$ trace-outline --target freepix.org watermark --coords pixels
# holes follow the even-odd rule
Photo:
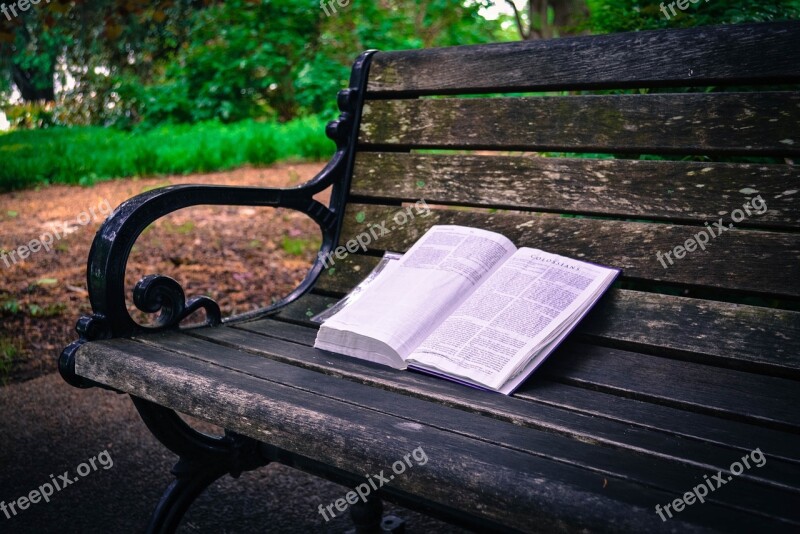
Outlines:
[[[77,477],[70,477],[70,472],[66,471],[57,478],[51,473],[50,481],[43,484],[36,489],[31,491],[26,495],[8,503],[4,501],[0,502],[0,509],[8,520],[22,511],[28,509],[32,504],[36,504],[42,501],[49,503],[51,498],[56,492],[61,490],[102,467],[105,471],[113,467],[113,461],[108,451],[104,450],[76,467]]]
[[[8,21],[12,20],[12,13],[14,17],[18,17],[17,9],[24,12],[29,10],[32,5],[38,5],[42,0],[19,0],[16,2],[11,2],[8,6],[4,3],[0,4],[0,10],[6,17]],[[51,0],[45,0],[45,3],[49,4]]]
[[[110,214],[112,209],[107,199],[103,199],[97,207],[92,207],[78,215],[74,222],[67,221],[60,223],[56,223],[52,225],[52,231],[41,234],[38,239],[33,239],[25,245],[22,245],[10,251],[0,250],[0,258],[6,269],[17,263],[42,250],[49,252],[55,242],[59,241],[65,236],[69,234],[75,226],[85,226],[100,216],[106,216]]]
[[[673,16],[677,16],[674,6],[677,4],[677,6],[681,11],[685,11],[689,7],[690,3],[693,4],[699,3],[702,0],[678,0],[667,3],[667,6],[665,6],[665,2],[660,2],[660,9],[663,14],[668,21],[671,18],[667,10],[668,6]],[[710,0],[705,0],[706,3]]]
[[[404,455],[403,460],[399,460],[394,462],[391,467],[394,474],[385,477],[385,470],[381,470],[378,475],[367,475],[367,481],[356,486],[354,490],[347,493],[344,498],[338,499],[324,507],[320,504],[318,510],[327,523],[332,518],[336,517],[333,508],[340,512],[345,512],[349,505],[353,505],[357,503],[360,498],[365,504],[370,494],[395,479],[395,475],[401,475],[409,468],[415,465],[419,466],[423,466],[428,462],[428,458],[421,445],[409,453]],[[412,457],[416,464],[412,463]]]
[[[328,268],[335,264],[334,256],[339,260],[344,260],[349,253],[354,253],[360,249],[365,252],[370,244],[393,231],[414,220],[417,215],[424,218],[430,215],[430,209],[425,200],[419,200],[412,205],[398,211],[393,214],[390,221],[383,221],[379,223],[372,223],[367,230],[359,234],[334,250],[326,254],[318,253],[318,257],[323,263],[324,267]]]
[[[338,12],[334,4],[338,4],[339,7],[344,8],[350,4],[351,0],[320,0],[320,6],[328,17]]]
[[[742,474],[745,468],[749,469],[752,467],[749,460],[752,460],[755,467],[763,467],[766,463],[766,459],[760,448],[759,447],[742,457],[741,461],[734,461],[729,468],[731,475],[725,476],[721,470],[710,478],[706,475],[702,475],[704,480],[690,491],[685,492],[682,496],[667,504],[662,507],[659,503],[655,507],[655,511],[659,516],[663,522],[667,520],[664,513],[670,518],[674,517],[670,508],[673,508],[676,513],[683,511],[686,506],[690,506],[696,502],[705,503],[705,497],[722,486],[733,480],[733,476],[738,476]]]
[[[666,270],[668,268],[665,258],[671,265],[675,264],[671,256],[674,255],[676,260],[681,259],[689,252],[693,252],[699,248],[704,251],[710,240],[717,237],[733,228],[735,224],[731,223],[725,226],[723,218],[721,218],[710,226],[708,222],[703,223],[707,227],[695,234],[681,245],[676,246],[672,250],[665,253],[657,251],[656,258]],[[753,214],[760,215],[765,214],[768,208],[765,202],[759,194],[744,204],[741,209],[734,209],[731,213],[731,218],[736,224]]]

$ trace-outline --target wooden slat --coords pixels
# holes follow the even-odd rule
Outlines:
[[[460,434],[488,443],[511,448],[565,463],[678,492],[709,470],[727,469],[728,464],[719,457],[739,458],[738,453],[705,444],[700,446],[687,440],[674,440],[680,443],[664,443],[664,437],[649,431],[639,433],[621,425],[611,425],[619,434],[616,439],[638,444],[647,443],[659,450],[657,454],[645,454],[639,449],[636,454],[610,447],[599,447],[584,440],[527,429],[475,413],[459,411],[450,407],[433,409],[428,401],[411,397],[404,398],[399,406],[395,396],[384,390],[342,387],[334,377],[315,375],[308,371],[295,369],[265,358],[254,358],[234,343],[229,347],[177,335],[168,335],[146,340],[155,347],[172,351],[292,387],[300,388],[323,396],[425,425]],[[729,494],[725,502],[753,510],[752,493],[764,491],[770,494],[761,496],[767,503],[755,507],[754,511],[786,514],[788,510],[772,507],[772,501],[779,500],[784,491],[800,494],[800,467],[778,461],[768,468],[743,474],[741,478],[760,485],[760,488],[738,485],[739,494]],[[260,352],[264,339],[251,334],[241,337]],[[573,422],[584,427],[590,418],[572,415]],[[284,347],[278,351],[283,355],[304,350]],[[521,404],[508,399],[507,404]]]
[[[282,308],[275,316],[281,320],[290,323],[307,327],[320,325],[310,322],[311,317],[324,311],[339,300],[333,297],[326,296],[310,293]]]
[[[552,158],[513,156],[426,155],[413,153],[358,152],[350,193],[358,198],[391,199],[410,201],[425,199],[427,203],[538,210],[542,211],[643,218],[681,222],[701,222],[717,220],[720,211],[731,212],[760,195],[767,207],[765,214],[748,216],[739,226],[800,229],[800,168],[788,165],[768,165],[631,160]]]
[[[432,380],[425,375],[398,372],[380,367],[364,367],[360,361],[338,356],[320,357],[317,351],[304,352],[238,335],[231,330],[242,330],[309,347],[313,346],[317,328],[291,324],[269,319],[245,323],[228,330],[204,330],[193,335],[312,369],[393,390],[401,390],[410,395],[433,399],[467,411],[475,411],[512,421],[517,425],[548,429],[555,432],[562,432],[581,440],[601,441],[617,447],[687,458],[692,445],[682,442],[674,444],[684,455],[670,448],[673,443],[663,435],[688,437],[695,441],[714,443],[747,452],[761,446],[764,452],[795,464],[800,464],[800,436],[756,426],[695,413],[551,381],[537,373],[513,397],[527,399],[546,406],[513,405],[503,397],[482,395],[441,380]],[[657,436],[651,436],[627,425],[658,430]],[[590,415],[590,419],[573,417],[572,412]],[[506,414],[509,410],[513,413],[510,420]],[[621,427],[613,421],[625,423]]]
[[[612,289],[577,327],[576,332],[581,338],[608,346],[639,351],[777,376],[800,378],[800,313],[791,311],[619,289]],[[322,274],[314,290],[337,295],[347,293],[377,265],[378,258],[361,255],[351,255]]]
[[[726,83],[745,84],[800,81],[800,23],[793,22],[702,27],[674,31],[652,31],[473,46],[381,53],[373,58],[367,95],[374,97],[405,95],[516,91],[534,91],[623,87],[652,87],[670,85],[700,86]]]
[[[523,531],[560,528],[567,524],[579,529],[610,523],[619,531],[666,531],[691,528],[680,521],[693,521],[702,525],[763,527],[765,519],[772,528],[785,528],[798,521],[785,496],[773,501],[768,512],[758,515],[710,502],[700,508],[691,506],[666,526],[653,518],[653,503],[668,503],[675,495],[619,478],[615,478],[505,447],[490,447],[484,442],[427,425],[407,424],[408,420],[254,376],[134,342],[117,340],[83,345],[78,356],[79,374],[157,403],[215,423],[302,456],[356,474],[377,473],[420,445],[430,460],[426,465],[411,469],[381,490],[390,494],[401,490],[446,506],[478,511],[483,517]],[[372,388],[342,380],[334,380],[332,395],[361,397]],[[428,402],[428,409],[438,411],[447,409]],[[781,512],[783,522],[772,514]],[[398,407],[402,396],[395,394]]]
[[[563,381],[664,404],[691,407],[699,412],[732,417],[738,420],[758,422],[771,427],[800,434],[800,412],[794,402],[800,392],[800,382],[784,379],[762,376],[687,362],[683,362],[625,351],[583,344],[566,344],[542,365],[539,372]]]
[[[579,331],[585,339],[627,349],[638,350],[710,364],[773,375],[800,379],[800,313],[769,308],[614,289],[601,303],[600,308],[581,323]]]
[[[793,399],[800,391],[800,383],[795,380],[762,376],[738,371],[585,344],[572,343],[560,348],[537,373],[542,373],[568,383],[589,387],[682,408],[762,424],[800,434],[800,412],[795,408]]]
[[[584,344],[572,344],[558,350],[538,372],[568,383],[589,387],[685,409],[768,425],[777,428],[800,433],[800,412],[795,408],[793,399],[800,391],[800,383],[794,380],[764,376],[700,364],[675,360],[615,349]]]
[[[800,451],[796,442],[800,437],[776,430],[728,420],[619,396],[590,389],[570,387],[566,384],[553,382],[543,377],[527,382],[515,393],[515,397],[592,415],[601,419],[601,424],[607,424],[608,420],[632,424],[642,428],[653,429],[668,436],[673,435],[735,448],[743,453],[765,445],[765,453],[794,463],[798,463]]]
[[[656,254],[671,251],[705,227],[639,223],[608,220],[565,218],[556,216],[516,213],[484,213],[471,211],[431,209],[428,216],[418,215],[404,223],[400,229],[393,221],[398,207],[348,204],[341,242],[345,242],[366,231],[371,225],[385,223],[387,233],[369,244],[372,251],[387,250],[404,252],[434,224],[455,224],[494,230],[508,237],[518,246],[528,246],[567,256],[623,269],[626,278],[677,283],[695,286],[732,289],[768,295],[800,296],[800,238],[797,234],[731,229],[710,240],[704,252],[698,249],[673,262],[666,270],[657,259]]]
[[[364,104],[359,141],[361,145],[399,149],[420,148],[648,153],[653,154],[694,154],[800,156],[800,93],[787,91],[748,93],[700,93],[512,98],[429,99],[372,101]]]

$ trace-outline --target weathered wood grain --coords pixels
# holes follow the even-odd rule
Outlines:
[[[700,364],[663,358],[603,347],[581,345],[581,350],[571,352],[572,356],[564,358],[560,349],[547,360],[562,363],[548,364],[554,370],[551,376],[569,383],[670,405],[678,406],[685,409],[769,425],[783,429],[799,430],[800,414],[790,399],[797,394],[797,381],[764,376]],[[321,311],[334,299],[311,294],[296,310]],[[288,309],[283,316],[290,320],[299,320],[299,313]],[[713,395],[706,398],[703,383]],[[672,377],[684,377],[680,383],[673,382]],[[725,391],[735,392],[732,396],[721,395]],[[676,399],[685,392],[687,396],[682,401]],[[783,398],[781,402],[774,404],[775,398]],[[536,373],[545,372],[544,367]]]
[[[791,311],[634,291],[615,290],[602,300],[602,307],[580,324],[580,332],[584,339],[605,344],[610,341],[618,348],[641,351],[776,376],[782,376],[800,379],[800,313]]]
[[[359,141],[362,149],[371,147],[400,149],[423,148],[593,152],[608,153],[756,155],[769,156],[800,156],[800,93],[786,91],[749,93],[699,93],[513,98],[460,98],[371,101],[364,104]]]
[[[310,293],[305,295],[300,299],[291,303],[280,310],[275,316],[288,323],[304,326],[320,326],[310,322],[310,318],[324,311],[337,302],[338,298]]]
[[[359,152],[356,157],[351,194],[360,199],[415,201],[423,198],[429,203],[516,209],[701,223],[716,220],[722,211],[728,213],[760,196],[766,207],[764,213],[747,217],[739,226],[793,229],[800,229],[800,167],[786,165],[715,163],[597,159],[549,158],[526,156],[452,155],[428,155],[413,153]]]
[[[449,407],[442,410],[431,410],[429,401],[416,397],[416,393],[395,387],[390,389],[407,395],[400,407],[397,398],[386,391],[366,388],[346,388],[344,397],[338,397],[337,377],[318,377],[310,370],[285,365],[268,358],[253,358],[251,354],[266,355],[280,353],[279,359],[294,353],[299,360],[309,349],[276,344],[252,333],[235,332],[230,329],[217,329],[213,333],[207,329],[213,341],[222,341],[223,346],[200,339],[188,339],[184,336],[169,335],[147,340],[153,346],[289,386],[298,388],[425,425],[468,436],[477,440],[518,450],[636,481],[654,484],[653,477],[644,473],[659,471],[657,486],[677,492],[708,470],[727,469],[729,463],[720,460],[720,456],[731,455],[727,448],[695,443],[687,440],[666,440],[660,433],[633,430],[627,425],[612,425],[603,429],[589,417],[538,406],[552,427],[577,427],[573,434],[584,431],[584,439],[568,439],[564,431],[556,437],[536,430],[524,428],[480,414],[474,405],[467,405],[468,413]],[[746,474],[742,478],[774,490],[782,490],[765,497],[780,500],[781,491],[786,490],[800,494],[800,466],[778,461],[769,468]],[[598,429],[598,435],[608,435],[618,443],[628,442],[623,451],[616,447],[599,447],[593,432],[587,432],[587,427]],[[542,413],[534,413],[529,406],[515,408],[525,403],[503,396],[500,401],[538,420],[544,418]],[[761,489],[741,487],[739,507],[752,500],[752,493]],[[450,384],[456,405],[464,403],[457,400],[458,387]],[[369,375],[371,370],[361,368],[362,375]],[[245,340],[246,347],[238,344],[237,340]],[[633,450],[640,454],[628,456]],[[739,500],[733,494],[731,502]]]
[[[615,528],[633,531],[669,531],[678,524],[670,522],[669,529],[653,518],[652,503],[672,500],[670,493],[504,447],[495,446],[451,432],[419,424],[354,405],[129,341],[116,340],[85,345],[80,352],[80,374],[129,392],[137,396],[223,426],[288,451],[357,474],[377,473],[421,445],[429,459],[427,465],[409,469],[382,489],[385,493],[404,492],[460,510],[479,510],[482,517],[512,529],[527,531],[544,528],[587,528],[611,523]],[[756,525],[786,523],[767,514],[757,515],[709,502],[700,513],[688,508],[679,519],[702,525]],[[365,386],[338,379],[333,383],[337,396]],[[796,523],[795,513],[789,510],[788,520]],[[430,410],[445,409],[430,403]]]
[[[694,28],[675,31],[646,31],[613,35],[573,37],[544,41],[535,40],[522,42],[378,53],[373,60],[368,88],[369,97],[515,91],[534,91],[638,87],[725,85],[800,81],[800,24],[792,21],[773,25],[752,24]]]
[[[705,251],[698,249],[679,259],[673,259],[673,266],[664,258],[665,269],[657,258],[657,253],[671,252],[706,227],[702,226],[659,224],[580,218],[566,218],[553,215],[511,212],[491,213],[461,210],[431,209],[428,216],[419,216],[393,220],[399,208],[390,206],[348,204],[341,241],[345,242],[368,230],[371,225],[385,224],[386,234],[372,241],[369,246],[373,251],[386,250],[404,252],[432,226],[438,224],[455,224],[488,229],[505,235],[518,246],[527,246],[570,257],[623,269],[623,276],[629,279],[670,282],[690,286],[732,289],[759,294],[796,297],[800,295],[800,235],[733,228],[710,240]]]
[[[659,403],[759,424],[793,433],[800,433],[800,412],[794,402],[800,390],[799,381],[763,376],[687,362],[683,362],[626,351],[584,344],[568,343],[547,360],[538,371],[557,380]]]
[[[799,393],[797,380],[766,376],[708,365],[659,357],[612,348],[581,344],[571,344],[569,349],[559,349],[538,372],[569,383],[615,393],[688,410],[711,414],[796,432],[800,431],[800,414],[791,399]],[[313,299],[308,299],[305,306],[313,306]],[[325,309],[320,301],[319,310]]]
[[[662,488],[677,493],[705,471],[700,467],[682,466],[666,459],[627,457],[627,467],[614,449],[557,438],[506,423],[457,413],[455,409],[420,400],[411,420],[402,406],[407,399],[397,394],[279,364],[262,374],[245,353],[226,355],[238,361],[210,362],[175,354],[187,340],[186,336],[172,337],[170,351],[129,341],[94,344],[104,355],[88,353],[81,367],[104,373],[99,369],[109,360],[141,360],[130,367],[125,386],[140,390],[144,398],[153,393],[150,384],[157,382],[158,402],[205,419],[225,423],[232,414],[242,432],[262,440],[266,433],[271,444],[353,472],[373,467],[372,473],[391,464],[392,453],[399,458],[416,443],[424,447],[431,467],[396,478],[396,487],[439,502],[447,495],[445,503],[458,502],[458,507],[479,502],[490,510],[484,514],[521,529],[531,524],[529,507],[545,497],[553,501],[553,493],[542,489],[555,482],[589,493],[590,499],[615,499],[611,506],[631,508],[635,516],[638,499],[621,491],[650,486],[649,499]],[[734,488],[711,499],[738,513],[739,518],[751,524],[757,516],[765,520],[778,518],[800,525],[800,512],[792,505],[794,489],[782,489],[742,476]],[[711,509],[686,519],[719,525],[721,511]],[[508,474],[514,471],[523,482],[536,477],[540,481],[521,490],[509,486]],[[379,454],[369,453],[370,459],[364,462],[365,451],[388,442],[392,443]],[[429,488],[429,484],[442,486],[444,481],[466,485],[457,489]],[[495,445],[469,435],[491,436],[508,445]],[[328,446],[327,437],[336,435],[342,449]],[[459,463],[471,473],[460,476],[451,471]],[[436,454],[447,451],[449,457],[435,466]],[[595,486],[590,481],[604,476],[608,483]],[[594,470],[583,467],[582,462],[594,463]],[[563,514],[559,497],[559,510],[550,516]],[[459,431],[450,430],[458,419]],[[534,454],[538,444],[546,449]],[[509,506],[512,494],[517,506]],[[495,497],[487,500],[488,489]],[[188,346],[187,353],[199,353]],[[625,488],[619,481],[635,486]],[[474,457],[464,464],[467,454]],[[609,491],[610,482],[618,486]],[[365,408],[374,395],[375,401]],[[114,361],[112,369],[122,362]]]
[[[490,396],[421,374],[399,372],[382,367],[366,366],[354,359],[312,350],[305,350],[237,334],[235,330],[259,334],[274,339],[312,347],[317,329],[267,319],[245,323],[230,329],[205,329],[191,334],[204,339],[317,371],[431,400],[467,411],[510,421],[517,425],[541,428],[575,437],[580,440],[598,441],[622,448],[686,459],[692,446],[686,443],[673,441],[664,436],[682,436],[697,441],[737,448],[743,453],[761,446],[764,453],[800,465],[800,436],[757,426],[719,418],[555,382],[537,374],[523,385],[513,398],[530,400],[538,404],[534,406],[516,404],[506,397]],[[592,416],[588,419],[575,416],[575,412]],[[644,431],[652,429],[658,430],[656,436]]]
[[[585,340],[610,346],[776,376],[800,378],[800,313],[791,311],[628,290],[612,289],[577,327],[576,334]],[[377,263],[378,258],[354,254],[349,256],[322,274],[315,288],[319,292],[339,296],[348,292],[368,274]],[[297,306],[303,306],[310,300],[302,299]]]
[[[770,451],[768,455],[796,464],[800,463],[800,451],[796,442],[800,436],[755,425],[720,419],[716,417],[643,401],[599,391],[577,387],[567,388],[567,384],[551,381],[542,376],[526,383],[515,393],[515,397],[599,417],[602,427],[607,419],[631,424],[641,428],[654,429],[667,435],[684,436],[696,440],[727,446],[744,453],[754,450],[764,444]]]

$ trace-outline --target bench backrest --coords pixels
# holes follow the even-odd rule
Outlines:
[[[493,229],[510,237],[516,243],[624,269],[623,286],[675,294],[711,295],[722,300],[750,295],[794,303],[800,296],[800,203],[800,170],[789,163],[800,154],[800,93],[796,90],[800,81],[800,21],[657,31],[374,54],[370,66],[341,245],[383,220],[395,229],[371,241],[368,256],[387,250],[405,251],[431,224],[463,224]],[[344,291],[362,278],[373,260],[355,256],[320,281],[321,290]],[[392,219],[399,206],[422,199],[433,208],[427,217]],[[689,239],[709,242],[699,249],[679,254]],[[736,163],[740,157],[760,158],[765,163]],[[667,156],[669,160],[639,159],[643,155]],[[638,89],[632,95],[619,89]]]

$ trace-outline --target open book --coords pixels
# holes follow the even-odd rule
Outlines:
[[[610,286],[621,271],[529,248],[516,248],[508,238],[490,231],[459,226],[434,226],[398,260],[389,262],[359,296],[323,322],[318,333],[314,347],[402,369],[409,367],[470,385],[510,394],[551,353]]]

